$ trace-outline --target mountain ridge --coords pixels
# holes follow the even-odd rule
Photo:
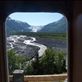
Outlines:
[[[6,19],[5,25],[7,33],[7,34],[11,34],[17,32],[23,32],[24,30],[24,32],[28,31],[28,32],[32,30],[29,28],[30,26],[28,23],[16,20],[12,19],[9,17]]]
[[[50,32],[61,33],[65,33],[67,30],[67,25],[68,27],[67,21],[65,17],[61,18],[59,21],[53,22],[43,26],[37,26],[29,25],[28,23],[16,20],[12,19],[9,17],[6,19],[5,25],[7,33],[7,34],[11,34],[17,32]]]
[[[63,17],[63,18],[56,22],[53,22],[46,25],[39,31],[41,32],[51,32],[62,33],[66,32],[67,28],[68,25],[65,17]]]

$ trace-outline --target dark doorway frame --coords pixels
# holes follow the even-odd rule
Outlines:
[[[77,33],[79,33],[79,29],[78,31],[74,30],[73,26],[74,22],[74,21],[76,18],[78,14],[82,13],[82,9],[81,11],[82,5],[81,7],[82,1],[76,1],[66,0],[68,1],[64,0],[44,0],[46,1],[42,0],[31,0],[27,1],[23,0],[19,1],[21,0],[15,1],[17,0],[11,1],[7,1],[7,0],[5,1],[0,1],[0,82],[8,82],[7,64],[6,48],[5,32],[5,23],[6,17],[10,14],[14,12],[58,12],[66,16],[68,20],[69,25],[67,26],[69,26],[68,30],[69,34],[68,32],[69,35],[68,36],[69,40],[68,41],[69,47],[68,52],[69,50],[68,55],[69,53],[68,57],[68,61],[69,59],[68,64],[69,64],[68,67],[68,82],[81,82],[82,80],[81,75],[82,77],[82,73],[80,73],[80,71],[82,72],[82,66],[80,66],[82,62],[81,59],[82,61],[80,53],[82,52],[81,47],[80,43],[79,45],[78,42],[79,41],[78,38],[79,40]],[[77,48],[76,49],[77,45],[80,49],[81,50],[76,50]],[[77,55],[78,51],[79,53],[77,57]],[[77,61],[80,61],[78,62],[76,62],[76,61],[77,58]],[[79,72],[78,73],[78,68],[79,68]],[[78,40],[75,42],[73,41]],[[81,36],[80,40],[82,38]],[[77,38],[74,37],[76,36]],[[80,67],[78,67],[79,65]],[[81,41],[80,42],[81,44]],[[77,69],[74,69],[75,68]]]

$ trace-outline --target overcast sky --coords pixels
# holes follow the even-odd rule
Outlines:
[[[15,12],[17,13],[13,13],[8,16],[11,17],[13,19],[21,21],[26,22],[31,25],[37,26],[44,25],[54,22],[58,21],[59,20],[63,17],[63,15],[59,13],[47,13],[43,12],[39,13],[41,12],[34,12],[36,13],[32,12],[34,13],[27,12],[29,13],[24,12],[26,13],[22,12]]]

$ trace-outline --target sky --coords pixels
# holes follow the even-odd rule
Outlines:
[[[26,22],[30,25],[37,26],[41,26],[46,25],[50,23],[55,22],[59,20],[63,17],[63,15],[59,13],[53,13],[39,12],[34,12],[36,13],[30,12],[16,12],[11,14],[8,16],[12,18],[12,19],[21,21]]]

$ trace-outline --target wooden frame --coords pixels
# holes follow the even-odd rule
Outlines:
[[[62,81],[66,79],[67,78],[67,74],[56,74],[52,75],[25,75],[24,78],[24,82],[47,82],[45,81],[49,82],[53,81],[51,82],[57,81],[61,81],[62,79]],[[13,75],[8,76],[10,77],[10,82],[13,82]]]
[[[15,1],[0,1],[0,82],[8,82],[7,64],[6,48],[5,47],[6,42],[5,39],[5,23],[6,17],[10,14],[14,12],[58,12],[63,14],[67,17],[69,24],[69,28],[68,30],[69,34],[68,39],[69,37],[68,45],[69,43],[69,53],[68,57],[69,61],[68,72],[68,82],[81,82],[82,80],[82,75],[81,71],[82,73],[82,68],[81,63],[82,65],[82,59],[81,55],[82,51],[81,49],[81,45],[80,45],[82,41],[81,42],[82,38],[79,34],[82,34],[82,31],[81,33],[80,28],[74,27],[74,22],[78,15],[82,13],[82,9],[81,11],[82,5],[81,6],[82,2],[82,1],[80,1],[62,0],[58,1],[60,0],[30,0],[26,1],[22,0],[21,1],[17,0],[19,1],[13,0]],[[80,38],[80,42],[79,40]],[[77,59],[77,63],[76,61]]]

